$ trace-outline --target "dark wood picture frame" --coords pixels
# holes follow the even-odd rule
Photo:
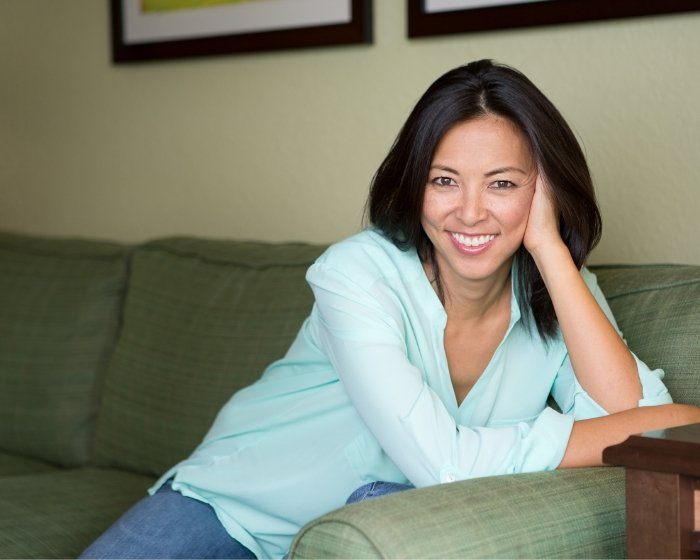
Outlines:
[[[457,33],[557,24],[694,11],[700,10],[700,0],[559,0],[535,1],[516,4],[509,4],[507,0],[501,5],[491,7],[460,9],[452,11],[427,13],[424,7],[424,0],[408,0],[408,37],[417,37]]]
[[[372,42],[371,7],[371,0],[350,0],[352,15],[349,23],[327,25],[248,33],[244,33],[178,40],[168,40],[138,43],[128,43],[124,41],[125,34],[123,12],[124,0],[111,0],[112,54],[112,60],[116,63],[160,59],[207,56],[260,51]]]

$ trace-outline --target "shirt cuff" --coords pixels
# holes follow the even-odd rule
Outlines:
[[[557,412],[548,406],[538,417],[529,428],[529,432],[525,438],[520,472],[532,472],[556,469],[563,459],[573,427],[574,417]]]
[[[638,402],[638,407],[649,406],[656,406],[666,404],[671,404],[673,400],[668,390],[662,381],[665,375],[664,371],[660,369],[651,370],[633,354],[634,359],[637,363],[638,372],[643,392],[643,396]]]

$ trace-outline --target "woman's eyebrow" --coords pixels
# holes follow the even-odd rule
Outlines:
[[[509,166],[503,167],[495,169],[484,174],[485,177],[490,177],[499,174],[509,172],[518,172],[522,174],[528,174],[520,168]]]
[[[436,164],[437,165],[432,165],[430,169],[439,169],[459,176],[459,172],[454,169],[444,165]]]

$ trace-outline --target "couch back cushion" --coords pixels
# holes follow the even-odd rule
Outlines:
[[[645,266],[610,266],[592,267],[628,345],[650,368],[662,368],[666,374],[664,381],[675,402],[700,406],[700,266],[666,265],[649,265]]]
[[[0,233],[0,451],[69,466],[84,465],[90,457],[97,412],[100,385],[107,362],[115,343],[125,284],[127,250],[120,245],[80,240],[50,239]]]
[[[273,244],[176,238],[151,242],[136,249],[133,257],[122,331],[106,378],[96,440],[96,463],[101,466],[118,467],[155,476],[189,455],[202,439],[219,410],[235,391],[255,381],[267,365],[285,354],[312,306],[312,295],[304,280],[306,270],[323,251],[323,247],[301,244]]]

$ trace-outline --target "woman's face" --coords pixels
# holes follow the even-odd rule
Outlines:
[[[421,220],[423,229],[435,247],[435,253],[441,275],[448,284],[486,280],[510,267],[513,256],[523,240],[536,178],[536,167],[527,139],[509,120],[492,115],[455,124],[439,142],[432,161],[424,196]]]

